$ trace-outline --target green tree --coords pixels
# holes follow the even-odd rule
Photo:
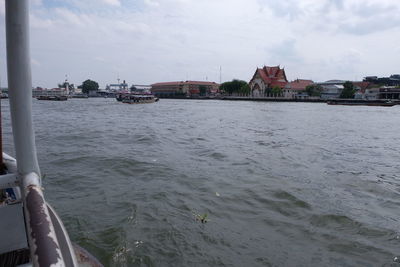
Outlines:
[[[249,95],[251,91],[251,88],[250,87],[247,83],[245,84],[239,89],[239,93],[243,95]]]
[[[271,93],[275,96],[280,96],[282,94],[282,90],[279,86],[275,86],[271,89]]]
[[[207,87],[203,85],[201,85],[200,84],[199,89],[200,96],[206,96],[207,94]]]
[[[89,79],[85,81],[84,81],[81,86],[82,90],[83,93],[88,94],[89,94],[90,91],[97,91],[99,87],[98,83]]]
[[[320,97],[323,89],[321,85],[311,84],[312,85],[308,85],[305,89],[306,93],[310,96],[313,96]]]
[[[234,93],[240,93],[240,89],[244,86],[247,85],[247,82],[242,80],[235,79],[229,82],[225,82],[220,85],[220,90],[224,91],[230,95]]]
[[[354,89],[354,85],[350,81],[346,81],[343,86],[344,86],[344,88],[341,93],[340,98],[354,98],[354,97],[356,90]]]

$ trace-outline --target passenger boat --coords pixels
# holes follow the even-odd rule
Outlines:
[[[75,93],[77,94],[73,94],[69,97],[73,98],[88,99],[88,95],[87,94],[79,93]]]
[[[51,96],[41,95],[43,96],[39,96],[38,95],[37,100],[42,100],[59,101],[64,101],[68,100],[68,97],[65,95],[55,96]]]
[[[116,100],[120,102],[122,102],[122,101],[126,96],[130,94],[131,93],[125,92],[123,93],[117,93],[115,96]]]
[[[391,107],[395,105],[399,104],[399,102],[395,102],[388,100],[373,100],[353,99],[331,99],[333,100],[328,100],[327,103],[329,105],[340,105],[359,106],[378,106]]]
[[[132,104],[136,104],[153,103],[158,101],[158,99],[154,95],[150,94],[141,95],[135,94],[128,94],[130,95],[126,95],[122,100],[122,103]]]
[[[29,5],[28,0],[5,0],[6,19],[7,61],[9,97],[11,120],[16,159],[0,152],[0,266],[38,266],[42,267],[53,266],[103,266],[84,250],[72,244],[61,220],[45,199],[42,187],[42,181],[36,153],[35,139],[32,118],[32,89],[29,50],[29,16],[28,11]]]

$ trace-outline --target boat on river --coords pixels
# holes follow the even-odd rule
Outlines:
[[[45,200],[43,189],[42,178],[37,158],[34,132],[32,118],[32,89],[29,49],[29,0],[5,0],[6,24],[7,64],[10,114],[16,159],[2,152],[2,147],[0,143],[0,266],[43,266],[103,266],[85,250],[72,244],[63,223],[54,210]]]
[[[80,93],[77,93],[73,94],[69,97],[72,98],[77,98],[84,99],[88,99],[88,95],[86,94]]]
[[[126,92],[116,93],[115,97],[117,101],[129,104],[136,104],[153,103],[159,101],[159,98],[155,97],[152,93],[144,93]]]
[[[120,102],[122,102],[123,99],[131,93],[127,92],[122,92],[120,93],[116,93],[115,96],[116,100]]]
[[[149,94],[142,95],[134,94],[128,94],[130,95],[126,95],[122,100],[122,103],[131,104],[138,104],[153,103],[158,101],[159,99],[154,96],[155,95]]]
[[[327,101],[328,106],[329,105],[340,105],[359,106],[378,106],[391,107],[400,103],[388,100],[374,100],[354,99],[332,99]]]
[[[54,95],[50,96],[44,95],[42,95],[37,97],[37,100],[42,100],[59,101],[64,101],[68,100],[68,97],[65,95],[60,95],[58,96]]]

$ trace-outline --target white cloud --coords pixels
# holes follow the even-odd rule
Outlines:
[[[71,0],[59,5],[46,6],[46,1],[38,1],[31,9],[32,43],[32,54],[41,66],[32,65],[34,84],[49,87],[55,86],[68,73],[72,82],[78,84],[89,77],[99,82],[101,86],[114,81],[118,75],[129,82],[145,84],[160,81],[190,79],[206,79],[219,81],[219,66],[223,66],[223,80],[235,78],[249,80],[256,66],[280,64],[285,67],[289,79],[302,78],[311,78],[318,81],[334,78],[352,79],[372,74],[383,75],[399,72],[396,57],[392,53],[398,54],[400,16],[398,0],[382,0],[378,2],[371,0],[223,0],[145,0],[130,2],[110,1],[98,6],[94,0],[81,1]],[[0,56],[5,55],[3,43]],[[1,75],[5,76],[3,67]]]
[[[160,6],[159,2],[158,2],[155,0],[144,0],[144,3],[149,6],[152,7],[158,7]]]
[[[117,7],[121,6],[121,2],[118,0],[102,0],[104,3],[112,6],[117,6]]]
[[[34,14],[31,14],[30,17],[30,26],[34,28],[43,28],[41,29],[49,28],[53,26],[54,26],[53,20],[39,17]]]
[[[0,15],[3,15],[4,17],[5,11],[5,0],[0,0]]]
[[[33,0],[30,2],[34,5],[39,6],[43,5],[43,1],[41,0]]]

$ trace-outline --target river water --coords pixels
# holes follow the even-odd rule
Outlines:
[[[331,106],[321,103],[286,103],[229,101],[161,100],[155,104],[133,105],[120,104],[113,99],[72,99],[64,102],[38,101],[34,99],[33,104],[38,156],[44,179],[45,195],[61,216],[73,241],[88,250],[107,266],[397,266],[392,259],[400,254],[400,107],[365,107]],[[5,150],[14,156],[7,99],[2,100]],[[203,224],[199,217],[207,217]]]

